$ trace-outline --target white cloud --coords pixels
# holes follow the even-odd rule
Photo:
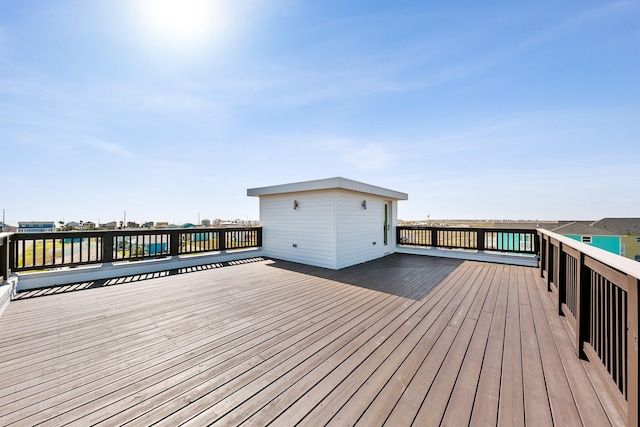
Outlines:
[[[379,143],[361,143],[355,140],[334,138],[321,142],[324,147],[337,154],[339,159],[357,169],[365,171],[384,170],[391,166],[395,159],[395,155],[383,144]]]
[[[102,151],[112,154],[129,157],[134,157],[135,155],[127,150],[119,144],[108,142],[95,137],[87,136],[83,139],[85,143]]]

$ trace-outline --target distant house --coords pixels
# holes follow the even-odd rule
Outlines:
[[[593,223],[593,226],[612,232],[620,236],[621,240],[621,255],[640,262],[640,218],[604,218]]]
[[[156,222],[155,226],[157,227],[155,228],[161,228],[166,227],[170,224],[167,222],[162,222],[158,221],[160,222]]]
[[[18,222],[18,233],[27,233],[34,232],[32,233],[49,232],[55,232],[55,221],[33,221],[31,222]]]
[[[99,224],[98,228],[102,229],[111,230],[115,230],[117,227],[117,222],[115,221],[110,221],[112,222],[103,223]]]
[[[621,255],[621,236],[609,230],[595,226],[593,221],[572,221],[570,222],[565,222],[551,229],[552,232],[563,235],[591,246],[597,247],[617,255]]]
[[[65,224],[65,228],[69,230],[74,230],[79,228],[80,226],[80,224],[78,222],[72,221]]]
[[[211,221],[208,219],[204,219],[201,221],[201,225],[207,227],[211,226]]]
[[[9,225],[10,224],[3,224],[1,221],[0,224],[0,232],[8,232],[6,233],[13,232],[17,232],[17,227]]]

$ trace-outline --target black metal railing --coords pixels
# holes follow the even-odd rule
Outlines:
[[[483,250],[514,253],[538,254],[538,236],[535,230],[520,229],[472,228],[405,226],[397,226],[397,241],[399,245],[456,249]]]
[[[7,253],[0,261],[0,276],[8,277],[10,271],[44,270],[54,268],[123,261],[135,261],[139,260],[209,252],[258,247],[262,246],[262,227],[250,227],[248,228],[208,228],[140,230],[85,231],[37,233],[17,233],[4,235],[0,240],[0,255]]]
[[[566,318],[573,331],[577,356],[588,359],[594,366],[621,413],[626,414],[628,426],[638,426],[639,371],[638,358],[638,289],[640,285],[640,265],[625,258],[542,229],[538,230],[541,245],[540,260],[540,274],[546,281],[547,289],[554,296],[558,313]]]

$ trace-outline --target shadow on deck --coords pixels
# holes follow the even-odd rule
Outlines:
[[[316,267],[280,260],[273,260],[269,267],[282,269],[319,278],[338,282],[415,300],[421,300],[434,288],[465,261],[455,259],[435,258],[426,263],[424,257],[419,255],[411,255],[393,254],[379,259],[337,270]]]

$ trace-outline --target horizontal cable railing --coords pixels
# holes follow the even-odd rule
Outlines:
[[[638,374],[638,288],[640,284],[640,263],[622,257],[545,230],[538,230],[540,241],[540,274],[546,280],[547,290],[553,294],[559,314],[566,317],[573,330],[577,356],[592,362],[621,413],[626,414],[628,426],[638,426],[638,397],[639,393]]]
[[[185,229],[131,230],[58,232],[40,233],[17,233],[4,235],[0,242],[0,255],[6,252],[8,256],[0,260],[0,275],[7,277],[10,270],[16,271],[41,270],[55,268],[124,261],[130,261],[227,250],[260,247],[262,243],[262,228],[257,227],[249,228],[207,228]]]
[[[437,227],[407,226],[397,226],[397,242],[401,245],[455,249],[484,250],[501,252],[535,254],[538,252],[537,243],[537,231],[521,229],[469,228]]]

